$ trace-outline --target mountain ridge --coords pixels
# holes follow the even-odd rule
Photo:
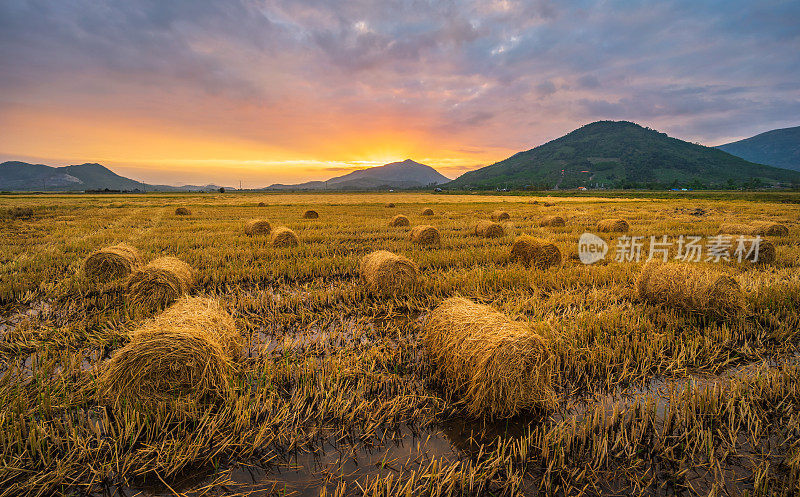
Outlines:
[[[749,161],[781,168],[800,171],[800,126],[770,130],[741,140],[717,146],[716,148]]]
[[[416,188],[447,183],[451,180],[440,173],[430,166],[407,159],[404,160],[358,170],[324,181],[312,181],[293,185],[273,184],[261,190],[350,190],[388,188]]]
[[[750,162],[717,149],[684,141],[628,121],[597,121],[585,125],[563,136],[490,165],[464,174],[448,184],[448,188],[531,188],[538,189],[592,187],[620,188],[665,187],[721,188],[752,187],[782,184],[800,185],[800,173]]]

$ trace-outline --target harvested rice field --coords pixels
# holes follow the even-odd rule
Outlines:
[[[416,193],[369,194],[226,194],[68,195],[4,195],[0,203],[0,496],[256,495],[261,496],[587,496],[614,495],[791,496],[800,494],[800,194],[760,195],[758,202],[735,193],[674,199],[452,195]],[[756,238],[769,255],[753,263]],[[431,226],[427,236],[413,231],[418,226]],[[476,226],[492,226],[490,237]]]

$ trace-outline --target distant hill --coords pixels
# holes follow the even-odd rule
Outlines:
[[[749,161],[776,167],[800,171],[800,126],[780,129],[768,131],[746,139],[718,146],[718,148],[726,152]]]
[[[621,121],[598,121],[584,126],[564,136],[486,167],[466,173],[447,185],[452,188],[567,188],[603,186],[610,188],[619,187],[710,187],[761,186],[781,184],[800,184],[800,173],[753,163],[717,149],[683,141],[631,122]]]
[[[33,164],[17,161],[0,162],[0,190],[7,191],[84,191],[88,190],[153,191],[186,191],[215,190],[220,188],[216,185],[196,186],[190,185],[178,187],[163,185],[151,185],[140,182],[118,175],[104,166],[94,163],[57,167],[53,167],[41,164]]]
[[[402,161],[355,171],[326,181],[315,181],[292,185],[274,184],[266,188],[270,190],[368,190],[384,188],[416,188],[446,183],[451,180],[439,173],[432,167],[408,159]]]

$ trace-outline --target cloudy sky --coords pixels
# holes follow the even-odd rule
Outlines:
[[[58,165],[100,161],[121,174],[152,183],[210,183],[251,186],[326,178],[355,168],[409,158],[432,165],[450,178],[558,137],[579,126],[599,119],[630,120],[687,140],[715,145],[775,128],[800,125],[800,1],[518,1],[142,0],[0,0],[0,160],[23,160]]]

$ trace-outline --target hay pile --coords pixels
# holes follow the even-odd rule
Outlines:
[[[150,311],[160,310],[167,306],[183,295],[187,293],[193,288],[195,281],[194,272],[189,265],[174,257],[162,257],[152,261],[134,272],[128,281],[129,302],[135,307]]]
[[[785,225],[778,223],[766,221],[756,221],[750,224],[732,223],[723,223],[718,230],[718,234],[734,234],[756,236],[787,236],[789,231]]]
[[[561,264],[562,257],[560,251],[557,246],[552,243],[539,239],[528,236],[520,236],[515,241],[512,246],[510,253],[510,260],[513,262],[518,262],[528,267],[532,266],[541,269],[546,269],[552,266],[557,266]]]
[[[615,218],[613,219],[605,219],[598,222],[597,227],[598,232],[626,232],[629,230],[629,226],[628,222],[623,219]]]
[[[184,207],[179,207],[175,209],[175,215],[189,215],[192,213],[191,212],[188,208]]]
[[[266,235],[270,234],[271,230],[271,224],[267,220],[263,219],[254,219],[248,221],[245,226],[245,233],[250,236],[259,235]]]
[[[391,227],[395,227],[410,226],[410,221],[406,216],[398,214],[396,215],[390,220],[389,225]]]
[[[748,262],[758,264],[772,264],[776,259],[776,250],[774,244],[766,240],[762,239],[759,242],[758,252],[757,257],[755,253],[748,256],[748,252],[751,247],[751,242],[749,241],[745,243],[744,251],[742,254],[742,262]],[[736,239],[734,239],[731,246],[727,252],[731,262],[739,262],[739,256],[735,253],[739,244]]]
[[[161,314],[145,323],[131,334],[131,341],[114,354],[100,379],[101,392],[112,398],[115,404],[124,404],[147,409],[165,401],[174,402],[173,406],[191,408],[203,400],[224,398],[232,393],[231,378],[235,370],[234,358],[239,356],[241,345],[240,338],[232,318],[215,300],[197,297],[184,297]]]
[[[565,227],[565,221],[563,217],[556,215],[552,215],[550,216],[546,216],[541,219],[539,225],[541,227],[551,226],[552,227]]]
[[[302,217],[305,219],[315,219],[319,218],[319,215],[317,211],[311,210],[306,210],[303,215]]]
[[[508,212],[499,210],[497,210],[492,212],[491,217],[492,221],[496,221],[509,220],[510,216]]]
[[[387,208],[394,208],[395,206],[395,204],[393,203],[389,203],[384,206]]]
[[[482,220],[477,223],[474,228],[474,235],[481,237],[488,238],[496,238],[504,236],[505,234],[504,230],[502,225],[496,222],[486,220]]]
[[[439,245],[441,242],[441,237],[439,232],[435,227],[428,225],[419,225],[412,228],[410,235],[410,239],[413,243],[421,245]]]
[[[484,414],[493,417],[508,417],[535,407],[551,408],[555,406],[555,395],[551,383],[551,353],[545,340],[530,330],[526,323],[513,321],[503,314],[486,305],[476,304],[467,299],[455,297],[446,300],[431,313],[424,327],[424,341],[427,351],[439,374],[447,387],[464,395],[467,408],[474,416]]]
[[[299,245],[299,239],[296,233],[292,230],[286,227],[281,226],[274,229],[271,235],[271,244],[275,247],[293,247]]]
[[[379,250],[366,255],[361,259],[359,268],[361,276],[371,291],[387,294],[392,294],[404,291],[411,287],[416,281],[418,273],[418,267],[414,262],[406,258],[387,251]]]
[[[723,318],[737,314],[744,309],[744,296],[738,284],[732,277],[703,267],[677,263],[666,263],[649,261],[643,268],[636,283],[637,294],[640,298],[655,304],[659,304],[694,313]]]
[[[434,211],[430,208],[425,208],[421,213],[422,216],[432,216],[434,215]]]
[[[264,202],[259,202],[258,205],[258,207],[266,207],[266,203]]]
[[[136,269],[141,265],[141,257],[136,249],[125,244],[119,244],[103,248],[94,252],[88,256],[83,265],[84,273],[89,279],[99,283],[106,283],[115,280],[127,277]]]

